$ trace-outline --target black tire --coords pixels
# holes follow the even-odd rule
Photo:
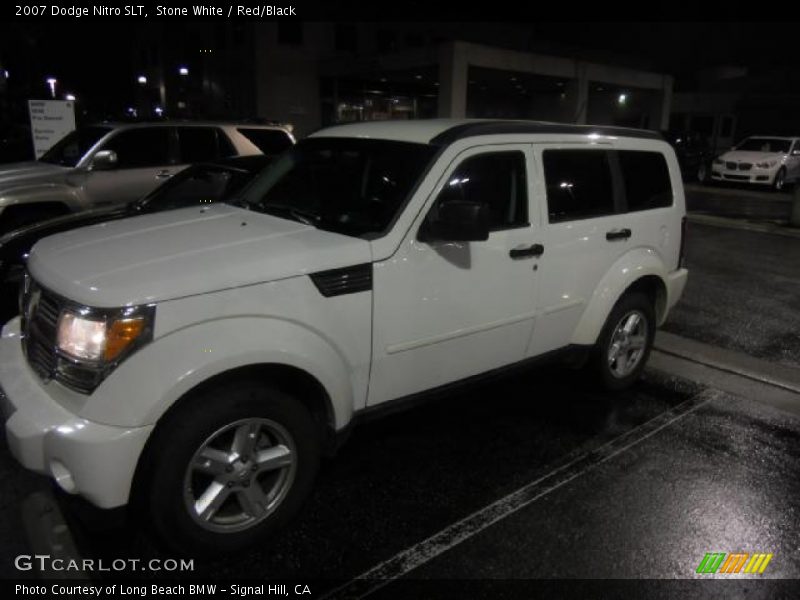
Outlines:
[[[772,185],[772,189],[776,192],[786,191],[787,187],[786,180],[785,181],[786,173],[786,169],[783,167],[781,167],[778,172],[777,172]]]
[[[655,334],[655,312],[652,301],[646,294],[639,292],[631,292],[624,295],[616,304],[609,315],[592,352],[587,366],[590,370],[594,380],[601,388],[610,391],[619,391],[629,388],[640,376],[646,364],[653,342]],[[644,339],[644,347],[642,352],[638,357],[634,366],[630,372],[622,375],[616,371],[617,362],[610,362],[612,345],[619,340],[614,335],[622,321],[627,319],[631,314],[637,314],[645,321],[641,332]]]
[[[183,555],[204,558],[212,558],[242,551],[256,544],[263,544],[295,515],[311,491],[319,463],[319,433],[314,420],[302,403],[282,392],[257,381],[239,381],[203,390],[186,399],[159,424],[143,460],[141,475],[137,474],[135,507],[141,510],[139,514],[165,548]],[[258,521],[235,531],[211,531],[209,525],[201,526],[191,512],[191,498],[201,493],[188,494],[193,487],[184,483],[192,480],[187,471],[197,452],[215,433],[248,419],[278,424],[288,436],[283,442],[291,448],[295,466],[282,469],[293,469],[291,479],[276,506]],[[235,513],[240,501],[235,486],[225,499]],[[243,478],[248,477],[246,465],[237,460]],[[228,487],[245,484],[228,483]],[[285,476],[281,469],[276,477]],[[228,473],[219,477],[235,477]]]

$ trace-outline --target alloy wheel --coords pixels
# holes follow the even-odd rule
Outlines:
[[[635,309],[625,314],[616,325],[607,350],[607,360],[610,371],[614,377],[621,379],[628,376],[637,368],[643,357],[647,348],[648,326],[646,315]]]
[[[187,467],[184,479],[184,491],[185,505],[192,519],[205,529],[216,532],[230,533],[250,528],[261,522],[274,512],[289,492],[297,471],[297,450],[291,436],[285,428],[272,420],[261,418],[247,418],[228,424],[210,435],[195,453]]]

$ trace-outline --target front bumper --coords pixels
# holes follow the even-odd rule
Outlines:
[[[711,175],[711,179],[718,181],[723,181],[755,184],[762,185],[772,185],[779,167],[767,169],[761,169],[754,166],[749,170],[745,171],[734,169],[728,169],[723,166],[712,166]]]
[[[48,387],[61,385],[55,382],[43,383],[29,367],[23,353],[20,338],[20,319],[16,318],[4,326],[0,340],[0,408],[6,424],[6,436],[11,452],[23,466],[34,471],[53,477],[65,491],[81,495],[98,507],[113,508],[127,504],[136,465],[153,426],[131,428],[119,427],[96,423],[80,417],[56,402],[48,391]]]

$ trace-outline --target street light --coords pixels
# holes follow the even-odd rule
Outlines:
[[[46,81],[50,89],[51,94],[52,98],[56,98],[56,87],[57,79],[51,77],[46,79]]]
[[[189,72],[188,68],[184,66],[181,66],[179,69],[179,74],[182,76],[188,76]]]
[[[624,105],[627,101],[627,94],[625,93],[620,93],[618,97],[618,102],[620,105]]]
[[[68,93],[65,95],[65,99],[68,101],[76,101],[76,96],[70,93]]]
[[[147,80],[146,76],[142,75],[139,75],[137,79],[138,83],[142,85],[146,85],[147,84]]]

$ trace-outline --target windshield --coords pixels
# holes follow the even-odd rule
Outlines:
[[[216,165],[196,165],[188,168],[176,175],[143,199],[136,202],[142,211],[159,211],[213,203],[229,199],[241,190],[254,177],[255,173],[247,170]]]
[[[303,141],[282,156],[261,173],[243,193],[243,203],[251,209],[302,222],[323,229],[357,237],[373,238],[382,234],[391,224],[425,170],[437,148],[429,145],[357,138],[311,138]]]
[[[68,134],[48,150],[39,160],[44,162],[71,167],[75,167],[80,160],[88,151],[93,146],[105,135],[111,131],[111,128],[105,127],[85,127],[73,131]]]
[[[777,153],[788,153],[791,145],[791,140],[787,140],[774,138],[757,137],[759,138],[749,138],[740,143],[736,150]]]

